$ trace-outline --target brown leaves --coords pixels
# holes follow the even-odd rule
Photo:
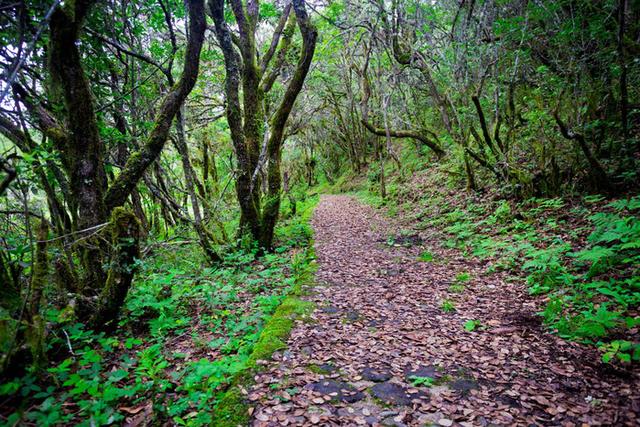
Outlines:
[[[346,196],[325,196],[316,211],[313,221],[319,267],[312,299],[319,308],[313,313],[311,322],[298,324],[288,341],[289,358],[270,363],[267,371],[257,376],[255,386],[249,393],[249,400],[259,402],[254,417],[255,425],[431,425],[454,426],[550,424],[554,425],[607,424],[633,424],[640,414],[640,383],[637,374],[627,380],[608,376],[596,370],[598,355],[577,344],[568,343],[545,332],[535,314],[540,308],[521,285],[507,282],[499,275],[486,275],[484,266],[462,257],[454,251],[427,243],[436,261],[428,263],[416,262],[424,247],[395,247],[386,244],[387,236],[400,234],[398,225]],[[401,389],[409,393],[409,399],[385,407],[372,397],[373,377],[362,373],[368,367],[390,374],[390,390]],[[348,396],[363,392],[363,398],[350,402],[339,399],[337,394],[314,392],[311,385],[329,381],[354,386]],[[429,387],[413,383],[408,373],[420,367],[436,367],[439,382]],[[450,282],[462,271],[472,276],[462,293],[449,293]],[[445,314],[440,308],[440,301],[445,298],[455,301],[456,311]],[[483,326],[470,333],[463,329],[464,321],[478,319]],[[432,232],[428,229],[422,237],[428,242]],[[422,392],[426,397],[413,399]]]
[[[148,420],[152,418],[153,414],[153,403],[149,401],[141,405],[134,407],[120,406],[118,409],[123,412],[132,416],[130,416],[125,418],[124,426],[128,427],[132,427],[143,426],[147,424]]]

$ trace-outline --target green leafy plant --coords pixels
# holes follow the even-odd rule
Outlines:
[[[447,313],[452,312],[456,310],[454,302],[448,299],[444,299],[441,303],[441,310]]]
[[[602,353],[602,362],[609,363],[616,359],[625,363],[629,363],[633,361],[637,362],[640,361],[640,344],[624,340],[615,340],[608,343],[600,343],[599,349]]]
[[[449,292],[456,293],[460,293],[464,292],[465,288],[466,287],[462,284],[456,283],[452,284],[448,287]]]
[[[418,258],[419,261],[424,262],[432,262],[434,259],[434,257],[432,253],[428,251],[423,251]]]
[[[472,319],[474,320],[469,320],[464,323],[464,329],[469,332],[472,332],[481,326],[481,322],[478,320]]]
[[[413,386],[417,387],[421,386],[428,387],[432,387],[434,384],[435,379],[431,377],[425,376],[426,377],[418,376],[410,376],[409,378]]]
[[[569,273],[561,257],[570,250],[569,244],[559,244],[543,249],[536,249],[526,254],[527,261],[521,267],[529,273],[527,280],[532,294],[538,294],[548,292],[561,286],[567,286],[572,284],[576,278]]]
[[[463,284],[469,281],[470,281],[471,277],[470,273],[466,272],[461,272],[463,273],[460,273],[456,276],[455,281],[456,283]]]

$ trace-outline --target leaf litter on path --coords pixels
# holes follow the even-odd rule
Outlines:
[[[487,277],[482,266],[437,247],[428,247],[436,262],[419,262],[429,230],[404,245],[386,244],[387,236],[399,234],[398,224],[348,196],[323,196],[313,218],[318,269],[315,287],[309,297],[317,307],[310,320],[298,321],[289,339],[285,354],[276,354],[259,375],[250,393],[254,426],[303,425],[477,426],[496,425],[636,425],[640,417],[640,380],[637,374],[622,378],[602,369],[598,354],[593,349],[563,340],[547,332],[538,320],[539,302],[531,298],[522,286],[505,281],[498,273]],[[462,293],[454,293],[448,288],[461,272],[471,275]],[[441,308],[444,299],[453,302],[455,310],[445,313]],[[478,326],[467,332],[464,325],[471,320]]]

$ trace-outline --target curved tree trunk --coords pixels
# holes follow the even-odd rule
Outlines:
[[[281,175],[280,167],[283,137],[287,120],[306,77],[314,54],[317,34],[307,14],[303,0],[293,0],[292,5],[298,27],[302,35],[303,44],[297,66],[281,100],[269,123],[269,131],[264,150],[260,149],[266,130],[263,124],[264,111],[263,104],[265,94],[270,90],[283,64],[285,56],[289,48],[293,29],[293,20],[284,26],[291,8],[287,7],[277,26],[269,49],[259,67],[257,63],[258,54],[255,41],[256,26],[258,15],[257,3],[249,2],[245,5],[239,0],[230,0],[231,8],[238,24],[239,31],[238,52],[232,41],[232,35],[225,21],[224,0],[209,0],[209,7],[215,26],[217,38],[223,52],[226,72],[225,87],[227,106],[226,111],[238,167],[236,182],[236,192],[241,212],[240,233],[248,231],[263,249],[271,250],[274,228],[277,221],[280,207]],[[267,181],[266,198],[260,195],[260,170],[266,162]],[[241,109],[239,91],[242,83],[243,105]],[[276,58],[269,73],[269,60]]]

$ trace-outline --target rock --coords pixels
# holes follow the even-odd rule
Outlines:
[[[461,378],[455,380],[450,383],[450,387],[454,390],[461,392],[462,394],[466,394],[470,392],[470,390],[479,388],[476,381],[472,379]]]
[[[435,366],[418,366],[417,368],[413,369],[409,367],[405,369],[405,378],[407,382],[411,383],[412,381],[411,377],[421,377],[440,378],[441,374],[437,370]]]
[[[341,417],[349,417],[353,416],[353,413],[351,412],[346,408],[338,408],[337,413],[338,416]],[[349,409],[351,409],[350,407]]]
[[[346,320],[350,322],[354,322],[358,321],[361,317],[360,313],[358,311],[354,310],[349,310],[346,314]]]
[[[320,308],[321,312],[329,314],[334,314],[339,312],[339,310],[337,307],[331,306],[325,306],[325,307]]]
[[[380,318],[382,319],[373,319],[368,322],[367,326],[370,327],[374,328],[379,327],[379,326],[384,324],[384,318]]]
[[[393,267],[385,270],[381,270],[381,272],[383,275],[392,276],[390,277],[397,276],[403,274],[405,270],[402,267],[396,268]]]
[[[365,421],[370,425],[372,425],[378,423],[378,419],[376,417],[372,416],[367,416],[369,417],[365,417]]]
[[[330,396],[335,399],[342,402],[353,403],[363,399],[364,398],[364,394],[356,389],[350,384],[333,380],[326,380],[314,383],[307,386],[306,387],[317,393],[327,396]]]
[[[362,377],[366,380],[376,382],[384,382],[390,380],[392,376],[390,372],[384,369],[380,369],[371,367],[365,367],[361,373]]]
[[[413,399],[427,396],[422,392],[415,394],[409,394],[406,388],[398,384],[389,382],[375,384],[371,389],[372,395],[388,404],[403,405],[409,405]]]
[[[449,419],[445,418],[442,418],[438,420],[438,423],[440,426],[449,427],[453,425],[453,421]]]
[[[337,368],[330,363],[324,363],[322,364],[317,366],[318,369],[322,371],[322,373],[330,374],[338,370],[337,369]]]
[[[381,423],[383,426],[400,427],[406,427],[406,424],[403,423],[395,420],[393,417],[389,417],[382,420]]]
[[[497,400],[510,406],[511,407],[519,407],[523,406],[521,405],[519,400],[504,394],[502,395],[497,396]]]
[[[424,242],[420,236],[416,234],[410,235],[401,235],[394,238],[394,243],[401,246],[408,247],[419,245]]]
[[[437,424],[438,420],[442,419],[443,418],[443,414],[439,412],[433,412],[435,413],[419,414],[414,414],[414,416],[417,416],[417,420],[420,426],[421,425],[430,425]]]

